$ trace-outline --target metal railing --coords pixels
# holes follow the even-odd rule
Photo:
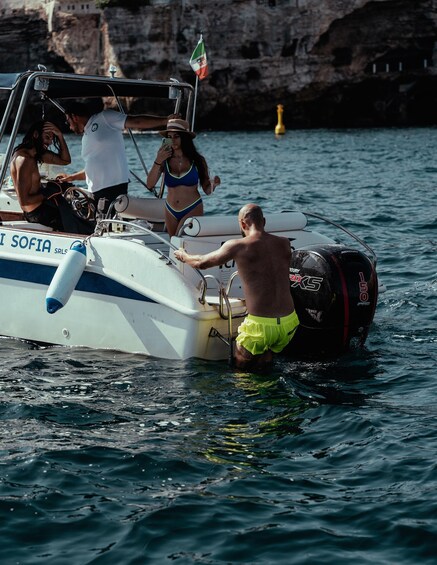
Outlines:
[[[372,262],[375,268],[377,263],[377,258],[376,254],[370,246],[365,243],[362,239],[357,236],[352,232],[340,224],[329,219],[319,214],[305,211],[301,211],[304,215],[319,219],[339,229],[347,234],[366,249],[370,255]],[[282,210],[283,213],[288,212],[293,212],[296,210],[290,210]]]
[[[175,250],[179,249],[169,241],[160,236],[150,228],[131,222],[114,218],[105,218],[98,220],[94,233],[89,236],[89,238],[102,236],[105,231],[109,233],[108,229],[110,225],[115,224],[128,227],[128,228],[141,231],[146,234],[152,236],[153,238],[169,247],[171,249]],[[201,304],[205,304],[205,299],[207,287],[207,283],[204,275],[197,269],[190,266],[198,275],[200,279],[200,296],[199,301]],[[160,250],[159,252],[160,255],[168,260],[168,264],[176,265],[176,262],[172,260],[169,256],[165,256]]]

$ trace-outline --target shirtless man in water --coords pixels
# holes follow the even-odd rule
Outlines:
[[[291,255],[290,245],[288,239],[267,233],[264,228],[265,220],[261,208],[254,204],[247,204],[240,210],[238,218],[243,239],[236,239],[225,242],[221,248],[205,255],[190,255],[181,249],[175,252],[176,258],[198,269],[205,269],[223,264],[231,260],[235,260],[243,286],[248,315],[238,329],[238,335],[236,339],[235,358],[237,367],[246,368],[254,365],[261,368],[273,360],[273,352],[279,353],[291,340],[299,323],[290,290],[289,270]]]
[[[46,199],[41,190],[41,179],[38,167],[39,162],[64,166],[70,164],[71,160],[70,154],[62,133],[55,124],[45,121],[38,121],[33,124],[25,135],[22,141],[14,150],[10,165],[11,175],[13,182],[24,217],[28,222],[37,223],[49,226],[56,230],[62,230],[63,228],[59,211],[56,205]],[[52,144],[56,147],[56,152],[47,149]]]

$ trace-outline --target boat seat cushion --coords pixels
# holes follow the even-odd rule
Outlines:
[[[238,220],[236,216],[229,217],[205,216],[191,217],[186,219],[180,231],[180,233],[193,237],[232,235],[240,235],[240,230]],[[274,214],[265,214],[266,224],[265,228],[267,232],[278,232],[304,229],[307,224],[307,217],[301,212],[297,211]]]
[[[165,204],[165,200],[156,198],[141,198],[124,195],[120,202],[115,203],[115,208],[119,216],[129,219],[143,219],[153,223],[154,222],[164,222],[165,214],[164,215]]]

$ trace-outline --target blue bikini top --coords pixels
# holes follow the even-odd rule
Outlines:
[[[167,187],[184,186],[191,186],[198,185],[199,181],[199,175],[196,166],[192,162],[190,169],[180,177],[173,175],[169,170],[168,166],[168,162],[166,160],[165,165],[164,176],[165,180],[165,184]]]

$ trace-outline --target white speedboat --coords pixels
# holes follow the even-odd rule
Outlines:
[[[244,293],[234,263],[200,272],[174,259],[174,250],[182,246],[190,253],[205,253],[217,248],[227,239],[240,237],[237,217],[207,216],[189,218],[176,236],[169,238],[165,230],[162,194],[147,198],[120,197],[112,206],[116,211],[115,218],[99,218],[94,234],[85,237],[77,234],[54,232],[45,226],[24,222],[13,187],[8,180],[8,166],[26,106],[36,95],[61,109],[64,98],[113,97],[121,107],[122,97],[145,97],[162,101],[163,115],[177,111],[191,121],[194,97],[193,86],[172,79],[167,82],[120,79],[111,77],[62,74],[41,70],[14,75],[0,75],[0,91],[10,94],[1,125],[1,139],[11,116],[15,114],[10,138],[2,156],[0,204],[0,282],[2,323],[0,334],[39,343],[109,349],[173,359],[196,357],[209,360],[227,359],[231,354],[232,342],[245,311]],[[266,230],[289,238],[293,253],[290,269],[290,287],[301,323],[298,332],[285,353],[321,355],[341,353],[356,344],[364,343],[374,315],[378,291],[375,254],[364,242],[343,228],[313,213],[297,211],[266,214]],[[348,235],[352,245],[346,245],[309,228],[308,221],[315,217],[329,223]],[[87,215],[91,203],[86,191],[72,186],[65,195],[79,215]]]

